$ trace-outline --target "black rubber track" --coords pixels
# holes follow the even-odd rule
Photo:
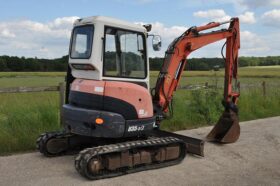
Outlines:
[[[69,147],[68,146],[61,150],[59,153],[55,153],[55,154],[48,151],[47,146],[47,144],[50,140],[55,139],[61,139],[65,140],[66,137],[67,139],[67,140],[75,135],[74,134],[70,134],[63,131],[58,131],[56,132],[47,132],[40,135],[36,141],[36,148],[44,155],[48,157],[51,157],[65,155],[68,150]]]
[[[178,164],[185,158],[186,154],[186,150],[185,143],[181,140],[177,138],[171,137],[163,137],[161,138],[153,138],[145,140],[132,141],[121,143],[109,145],[100,146],[86,149],[80,152],[75,159],[75,168],[82,176],[91,180],[94,180],[107,178],[114,177],[136,172],[165,167],[173,165]],[[119,168],[113,171],[105,170],[101,171],[97,174],[93,174],[89,171],[88,166],[91,159],[96,158],[102,158],[101,156],[124,151],[148,147],[162,147],[174,144],[179,144],[180,148],[180,154],[178,158],[174,160],[171,160],[163,162],[158,162],[150,164],[145,164],[139,165],[132,167],[125,167]]]

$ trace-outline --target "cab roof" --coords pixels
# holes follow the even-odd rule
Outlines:
[[[109,17],[101,16],[91,16],[93,17],[89,17],[78,19],[74,22],[74,26],[89,24],[93,24],[98,23],[104,24],[105,26],[109,26],[121,28],[125,29],[138,31],[140,32],[144,32],[146,33],[147,31],[142,25],[138,24],[136,24],[121,20]]]

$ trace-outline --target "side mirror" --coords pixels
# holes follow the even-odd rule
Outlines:
[[[153,35],[152,43],[153,47],[153,50],[156,51],[160,51],[161,47],[161,37],[158,35]]]

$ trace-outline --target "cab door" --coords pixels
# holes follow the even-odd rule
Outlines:
[[[103,79],[108,80],[123,81],[135,83],[147,88],[149,87],[149,82],[147,68],[147,60],[146,41],[145,36],[143,33],[111,27],[106,26],[104,34],[104,47],[103,70]]]

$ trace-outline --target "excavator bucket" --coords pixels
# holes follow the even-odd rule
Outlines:
[[[237,141],[240,135],[240,128],[239,121],[237,113],[231,110],[225,110],[220,118],[218,122],[207,136],[207,139],[210,141],[222,143],[233,143]]]

